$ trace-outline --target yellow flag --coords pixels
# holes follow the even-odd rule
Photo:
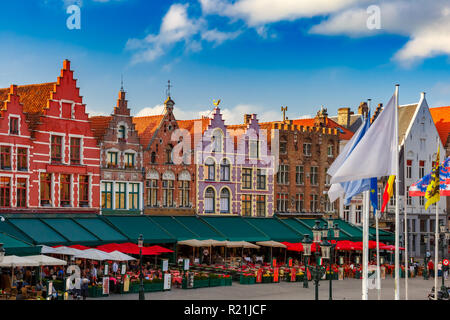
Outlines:
[[[435,203],[439,201],[440,199],[440,168],[439,170],[440,164],[440,146],[438,146],[438,149],[435,164],[432,171],[430,183],[427,187],[425,197],[427,201],[425,204],[425,210],[427,210],[430,205]]]

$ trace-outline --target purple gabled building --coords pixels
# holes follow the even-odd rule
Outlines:
[[[274,158],[269,151],[266,132],[261,129],[255,114],[245,116],[243,125],[226,126],[219,107],[215,107],[207,129],[203,132],[201,141],[196,145],[195,152],[196,156],[197,192],[197,214],[202,215],[237,215],[257,217],[269,217],[273,215],[274,211]]]

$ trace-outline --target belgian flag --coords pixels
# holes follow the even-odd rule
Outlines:
[[[388,181],[385,187],[385,189],[383,195],[383,202],[381,210],[381,212],[385,212],[385,209],[389,201],[393,194],[394,188],[395,175],[390,175]]]

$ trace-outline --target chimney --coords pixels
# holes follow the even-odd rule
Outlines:
[[[251,118],[251,114],[244,114],[244,124],[249,124]]]
[[[358,108],[358,114],[360,115],[364,115],[362,116],[366,117],[368,113],[368,106],[366,102],[361,102]]]
[[[315,126],[324,127],[327,125],[327,120],[328,116],[327,109],[322,106],[320,110],[317,112],[314,123]]]
[[[350,108],[339,108],[338,111],[338,124],[343,126],[346,128],[348,128],[350,123]]]

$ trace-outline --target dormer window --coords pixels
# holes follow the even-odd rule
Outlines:
[[[10,120],[10,134],[18,135],[19,133],[19,118],[13,117],[11,117]]]
[[[118,139],[121,140],[125,140],[126,136],[126,129],[124,125],[120,125],[118,129]]]

